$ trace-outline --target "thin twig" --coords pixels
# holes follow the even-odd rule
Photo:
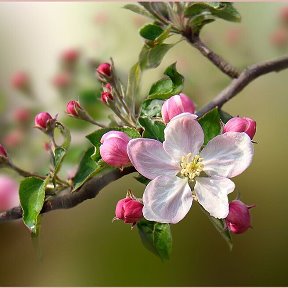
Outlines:
[[[212,109],[216,107],[221,108],[223,105],[234,97],[246,87],[250,83],[259,77],[266,74],[273,72],[278,72],[288,68],[288,56],[287,56],[273,60],[253,65],[247,68],[242,72],[238,78],[233,80],[230,85],[226,88],[212,100],[199,111],[198,111],[197,115],[200,117]]]

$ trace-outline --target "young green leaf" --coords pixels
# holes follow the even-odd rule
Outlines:
[[[164,101],[165,100],[153,99],[147,99],[142,103],[140,112],[140,116],[145,117],[161,117],[161,111]]]
[[[233,119],[233,116],[226,112],[220,109],[219,110],[220,118],[223,123],[226,124],[232,117]]]
[[[146,117],[140,117],[138,121],[139,121],[140,124],[145,130],[143,134],[143,137],[146,138],[155,139],[162,142],[165,140],[164,137],[164,131],[165,127],[166,127],[164,123],[160,121],[154,120],[150,118]]]
[[[151,180],[147,178],[140,174],[139,175],[134,177],[137,181],[145,185],[145,186],[148,185],[148,184]]]
[[[172,96],[175,95],[179,94],[182,90],[184,85],[184,77],[179,73],[178,72],[176,68],[176,63],[174,63],[168,67],[164,73],[164,75],[168,76],[160,80],[153,84],[149,92],[148,100],[149,99],[167,99]]]
[[[57,147],[55,150],[54,155],[54,175],[56,175],[60,169],[66,153],[66,150],[65,149],[61,147]]]
[[[160,27],[157,25],[149,23],[140,28],[139,32],[140,36],[148,40],[152,41],[154,40],[162,34],[164,30]]]
[[[134,4],[126,4],[123,8],[127,9],[131,11],[140,15],[145,16],[154,20],[154,18],[147,10],[142,8],[141,6]]]
[[[198,120],[203,130],[204,134],[204,143],[205,145],[213,138],[221,133],[221,127],[220,116],[217,108],[214,108],[214,109],[210,111],[200,118]]]
[[[44,180],[34,177],[28,177],[23,180],[20,184],[19,193],[20,201],[23,212],[23,216],[22,216],[24,224],[28,227],[31,232],[35,234],[37,233],[38,223],[38,217],[42,209],[44,203],[45,195],[45,189],[50,180],[49,176]]]
[[[167,260],[170,258],[172,250],[172,236],[169,224],[153,222],[145,220],[140,220],[137,224],[138,231],[143,244],[147,249],[159,257],[163,260]]]

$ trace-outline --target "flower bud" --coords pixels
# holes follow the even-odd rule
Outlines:
[[[72,100],[67,103],[66,109],[66,113],[71,116],[77,117],[78,116],[78,112],[77,110],[78,108],[81,109],[81,107],[78,101]]]
[[[242,201],[238,200],[235,200],[229,203],[229,213],[225,221],[228,228],[231,232],[237,234],[244,233],[247,229],[251,227],[251,222],[249,209],[255,206],[249,206],[245,205]]]
[[[106,89],[104,90],[111,93],[112,91],[112,87],[110,83],[107,83],[104,88]]]
[[[18,192],[18,183],[9,177],[7,176],[1,175],[0,178],[0,211],[4,211],[8,210],[17,206],[19,206],[20,202]]]
[[[166,124],[174,117],[182,113],[186,112],[194,114],[195,110],[195,106],[193,102],[189,97],[182,93],[178,94],[180,95],[175,95],[170,98],[164,102],[163,106],[161,111],[163,120]]]
[[[284,24],[288,24],[288,6],[284,6],[286,7],[282,7],[279,14],[280,21]]]
[[[30,84],[29,76],[24,72],[20,71],[11,76],[11,84],[13,88],[20,90],[27,90]]]
[[[252,140],[256,132],[256,123],[253,119],[246,117],[233,117],[225,124],[223,129],[223,133],[228,132],[245,132]]]
[[[20,108],[16,110],[15,109],[14,116],[15,121],[16,121],[20,123],[27,122],[30,118],[31,114],[29,110],[25,108]]]
[[[51,115],[49,113],[45,112],[40,112],[42,113],[37,114],[34,121],[35,125],[35,127],[42,129],[46,129],[49,122],[49,121],[53,119]]]
[[[270,40],[272,45],[280,49],[285,48],[287,46],[288,42],[288,34],[287,30],[283,28],[280,28],[276,30],[272,33]]]
[[[0,144],[0,157],[4,158],[8,158],[8,155],[6,150],[3,146],[3,145]]]
[[[98,74],[108,77],[110,77],[112,72],[111,65],[112,64],[107,63],[104,63],[100,64],[96,70]]]
[[[116,219],[125,221],[123,222],[125,223],[129,223],[134,224],[143,218],[143,212],[142,214],[143,204],[139,201],[131,197],[126,197],[126,198],[119,200],[116,206],[115,213]]]
[[[65,51],[64,50],[61,56],[61,60],[66,63],[74,63],[79,57],[79,51],[75,49],[69,49]]]
[[[101,95],[101,101],[106,104],[113,100],[113,97],[111,93],[109,92],[102,92]]]
[[[12,148],[13,147],[19,147],[23,141],[25,136],[22,130],[20,129],[16,129],[11,131],[7,134],[5,136],[3,139],[3,143],[8,147]]]
[[[110,165],[116,167],[122,167],[128,165],[130,162],[127,152],[127,146],[130,139],[124,132],[118,131],[111,131],[104,134],[101,139],[100,154],[103,160]]]
[[[53,85],[57,88],[62,89],[60,88],[65,88],[69,86],[71,82],[71,78],[69,74],[67,73],[62,73],[55,75],[53,79],[52,80]]]

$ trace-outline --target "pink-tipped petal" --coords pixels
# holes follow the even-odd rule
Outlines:
[[[191,190],[186,179],[182,179],[178,177],[159,176],[149,183],[146,188],[143,195],[143,201],[144,205],[143,212],[144,217],[148,220],[163,223],[177,223],[184,218],[190,209],[191,208],[193,199]]]
[[[209,176],[214,176],[227,177],[229,178],[234,177],[240,174],[251,164],[254,152],[253,143],[252,145],[251,140],[246,133],[231,132],[227,132],[212,139],[202,151],[199,155],[203,158],[204,170]]]
[[[181,158],[191,152],[194,155],[198,154],[200,149],[203,144],[204,140],[204,134],[202,129],[199,123],[195,119],[195,115],[187,113],[184,115],[180,114],[172,119],[168,124],[164,131],[165,135],[165,140],[163,144],[165,151],[175,160],[180,162]]]
[[[147,178],[152,180],[158,176],[163,175],[168,175],[172,176],[177,174],[180,170],[180,167],[178,163],[172,161],[169,155],[165,151],[161,142],[151,139],[147,139],[140,138],[136,139],[132,139],[128,144],[127,151],[131,162],[138,172]]]
[[[227,217],[229,211],[229,207],[227,194],[231,193],[235,189],[235,185],[230,179],[224,178],[202,177],[198,177],[196,180],[196,184],[194,190],[198,199],[198,201],[210,215],[216,218],[220,218],[221,219]]]

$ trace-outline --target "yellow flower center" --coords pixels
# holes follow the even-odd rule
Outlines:
[[[198,155],[194,156],[193,157],[192,152],[181,158],[180,167],[181,165],[181,170],[180,172],[182,176],[189,178],[189,180],[194,180],[195,177],[200,175],[200,174],[203,170],[204,166],[202,162],[203,158],[199,158],[201,157]]]

